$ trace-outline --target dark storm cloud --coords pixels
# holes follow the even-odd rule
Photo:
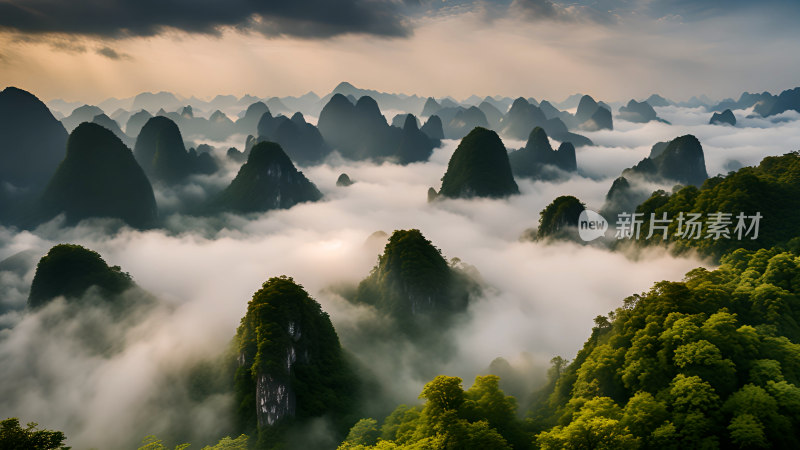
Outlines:
[[[269,35],[287,35],[313,38],[355,33],[394,37],[408,35],[410,30],[401,12],[404,7],[403,3],[386,0],[188,0],[78,0],[66,2],[57,0],[0,0],[0,29],[12,30],[27,33],[64,33],[116,38],[131,36],[153,36],[168,28],[195,33],[216,34],[220,27],[231,26],[246,30],[253,30]]]

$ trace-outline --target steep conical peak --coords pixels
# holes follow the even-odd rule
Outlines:
[[[629,181],[625,177],[621,176],[616,178],[613,183],[606,196],[606,201],[610,201],[614,199],[615,196],[620,195],[620,193],[627,192],[631,187]]]
[[[422,109],[421,116],[430,116],[438,112],[442,107],[434,98],[428,97]]]
[[[396,230],[387,242],[377,265],[369,276],[360,283],[355,302],[371,304],[382,313],[393,318],[407,332],[414,332],[417,325],[428,324],[427,319],[438,317],[444,320],[453,313],[464,309],[466,300],[464,297],[452,298],[454,275],[449,265],[438,249],[416,229],[409,230]]]
[[[441,118],[437,115],[431,115],[425,123],[420,129],[424,133],[430,138],[435,140],[439,140],[444,139],[444,135],[442,123]]]
[[[372,97],[368,96],[363,96],[358,99],[355,106],[358,111],[367,116],[381,116],[380,108],[378,104]]]
[[[268,107],[264,102],[259,101],[249,105],[245,113],[245,116],[261,117],[265,112],[270,112]]]
[[[573,196],[559,196],[544,209],[540,213],[539,226],[537,232],[537,238],[540,239],[557,237],[566,238],[577,238],[577,236],[570,235],[570,227],[577,228],[580,214],[585,210],[585,205]]]
[[[575,146],[569,142],[562,142],[556,152],[556,158],[557,164],[562,170],[569,171],[577,171],[577,164]]]
[[[219,195],[214,204],[220,209],[247,213],[289,208],[298,203],[318,200],[323,196],[313,183],[297,170],[288,156],[278,143],[265,141],[256,144],[251,150],[248,159],[229,186]]]
[[[346,173],[341,173],[336,182],[336,186],[341,187],[346,187],[350,186],[354,183]]]
[[[351,83],[344,81],[342,82],[341,82],[334,88],[333,92],[351,92],[357,89],[353,86]]]
[[[698,139],[692,135],[685,135],[674,139],[668,143],[656,143],[651,151],[651,157],[645,158],[635,166],[624,171],[622,175],[635,174],[661,182],[665,180],[699,186],[708,178],[702,146]]]
[[[57,297],[62,296],[66,297],[68,301],[81,296],[92,286],[97,286],[106,300],[111,295],[120,293],[135,285],[129,275],[125,273],[117,266],[109,267],[98,253],[78,245],[68,244],[60,244],[51,248],[48,253],[39,260],[28,299],[28,305],[33,308],[40,307]]]
[[[107,129],[94,123],[84,122],[75,129],[68,139],[66,156],[51,179],[41,199],[41,209],[42,219],[48,219],[62,212],[66,213],[68,222],[75,222],[92,217],[103,217],[118,218],[135,227],[146,227],[152,225],[157,215],[155,199],[150,182],[130,151],[117,136]]]
[[[464,137],[455,151],[449,162],[447,171],[442,179],[441,195],[452,198],[489,197],[497,198],[519,193],[519,189],[512,175],[507,152],[497,133],[481,127],[477,127]]]
[[[522,110],[522,111],[526,110],[531,105],[526,99],[522,97],[517,97],[512,104],[509,110],[509,114],[516,113]]]
[[[587,95],[583,95],[580,100],[578,106],[577,113],[584,112],[584,111],[590,115],[594,113],[594,112],[598,106],[598,104],[591,96]]]
[[[169,182],[176,182],[188,176],[193,170],[192,163],[184,145],[181,133],[177,124],[167,117],[161,116],[156,116],[149,119],[142,128],[137,138],[134,148],[134,154],[137,160],[148,175],[155,180]]]
[[[659,172],[663,177],[698,186],[702,184],[708,177],[705,165],[704,154],[701,143],[694,135],[685,135],[677,138],[670,142],[666,149],[655,160],[659,168]]]
[[[560,171],[572,172],[577,170],[576,156],[574,146],[568,142],[562,143],[558,151],[554,151],[545,131],[539,127],[535,127],[531,132],[525,147],[509,154],[509,159],[513,172],[516,176],[529,178],[537,180],[552,180],[564,176]],[[561,170],[554,170],[553,167]]]
[[[436,290],[449,276],[449,266],[439,250],[417,229],[409,230],[396,230],[390,238],[380,259],[378,270],[381,274],[379,278],[386,276],[397,276],[396,281],[402,286],[412,288],[418,286],[423,289],[429,289]]]
[[[407,114],[404,122],[403,129],[405,131],[410,131],[415,132],[419,130],[418,126],[417,125],[417,120],[415,116],[411,114]]]
[[[540,127],[535,127],[531,132],[529,136],[526,144],[526,148],[533,149],[542,150],[546,150],[552,152],[553,150],[547,135],[544,129]]]
[[[359,383],[344,355],[337,335],[328,315],[314,299],[290,277],[272,277],[254,294],[248,305],[247,312],[238,328],[234,342],[237,353],[233,362],[237,366],[234,385],[237,425],[242,433],[257,434],[259,430],[291,420],[305,420],[326,415],[338,418],[351,411]]]
[[[250,153],[247,164],[253,165],[261,167],[266,167],[273,164],[276,164],[282,167],[293,167],[293,164],[290,159],[278,144],[271,142],[262,142],[254,146]]]
[[[45,104],[34,95],[26,91],[13,87],[7,87],[0,94],[0,150],[0,185],[7,183],[18,188],[31,188],[38,192],[45,184],[63,158],[67,135],[65,128],[52,114]],[[1,219],[5,211],[0,211]]]
[[[338,93],[332,96],[327,105],[340,107],[353,106],[353,104],[348,99],[345,95]]]
[[[294,123],[298,124],[298,125],[307,123],[302,113],[298,111],[292,115],[291,120]]]

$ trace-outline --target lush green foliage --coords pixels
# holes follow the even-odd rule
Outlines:
[[[289,208],[300,202],[318,201],[323,196],[315,185],[296,169],[280,145],[272,142],[260,142],[253,147],[247,161],[241,168],[232,182],[218,197],[214,203],[214,208],[246,213]]]
[[[237,369],[235,375],[236,418],[240,431],[259,436],[257,447],[269,448],[280,444],[282,434],[295,422],[330,414],[337,426],[347,429],[352,423],[350,416],[358,391],[358,382],[344,354],[329,317],[301,286],[288,277],[271,278],[254,294],[235,337]],[[279,413],[270,415],[261,401],[267,398],[266,389],[280,390],[289,400],[275,405]],[[261,379],[269,379],[269,386],[258,387]]]
[[[584,204],[578,199],[572,196],[560,196],[553,200],[545,209],[540,212],[539,226],[537,232],[537,238],[542,239],[553,237],[576,237],[568,235],[570,227],[577,228],[580,214],[586,209]]]
[[[416,229],[410,230],[396,230],[391,237],[371,274],[360,283],[355,298],[356,302],[374,305],[378,311],[393,319],[404,333],[412,335],[434,329],[440,329],[450,321],[453,315],[465,311],[469,298],[469,291],[475,287],[466,274],[448,264],[440,251]],[[436,327],[430,328],[433,323]]]
[[[665,212],[671,218],[676,218],[679,213],[700,213],[705,221],[708,213],[731,213],[733,224],[731,231],[736,224],[736,216],[740,213],[750,216],[760,213],[762,217],[760,221],[758,238],[754,240],[748,236],[740,240],[731,234],[731,239],[679,239],[674,236],[678,226],[677,219],[670,224],[667,242],[671,242],[678,251],[695,249],[702,254],[717,257],[736,248],[754,249],[767,248],[777,245],[785,245],[798,235],[798,224],[800,220],[800,154],[794,152],[781,156],[764,158],[759,166],[742,168],[725,176],[718,176],[707,180],[699,189],[693,186],[684,187],[672,194],[661,191],[656,192],[637,208],[636,212],[643,213],[645,221],[642,227],[643,232],[649,230],[651,213],[660,219]],[[649,244],[661,244],[663,233],[656,229],[651,239],[642,241]],[[708,227],[702,229],[704,237]]]
[[[68,222],[74,223],[86,218],[97,217],[118,218],[135,227],[150,227],[157,218],[157,209],[152,186],[130,150],[110,131],[100,125],[84,122],[69,135],[66,156],[51,179],[41,199],[41,220],[48,220],[60,213],[65,213]]]
[[[48,253],[40,259],[31,287],[28,303],[32,307],[38,307],[58,296],[64,296],[70,298],[80,297],[90,286],[96,286],[101,289],[104,294],[111,295],[118,294],[135,285],[129,274],[122,272],[119,266],[109,267],[98,253],[78,245],[70,244],[60,244],[51,248]]]
[[[204,450],[249,450],[247,435],[243,434],[234,439],[228,436],[224,437],[216,444],[212,446],[206,446],[201,449]],[[170,450],[170,448],[165,445],[162,440],[153,435],[151,435],[144,438],[137,450]],[[174,450],[185,450],[191,447],[188,443],[175,445]]]
[[[0,422],[0,450],[47,450],[62,449],[67,450],[70,448],[63,445],[66,438],[63,432],[43,429],[39,429],[37,423],[28,423],[26,428],[22,428],[18,418],[9,418]]]
[[[566,370],[562,362],[551,374],[553,379],[531,411],[532,423],[541,430],[536,442],[544,448],[675,448],[679,447],[798,448],[800,441],[796,431],[800,425],[800,297],[800,256],[776,248],[751,251],[741,249],[723,257],[721,266],[713,272],[699,267],[688,273],[684,282],[659,282],[647,293],[630,297],[609,318],[598,317],[591,337]]]
[[[480,127],[476,127],[466,136],[462,140],[449,161],[447,170],[442,179],[442,186],[439,194],[446,197],[457,198],[486,197],[497,198],[520,193],[512,174],[507,152],[496,132]]]
[[[471,388],[465,391],[461,386],[462,380],[457,377],[438,376],[426,385],[419,396],[427,401],[423,406],[413,407],[402,405],[384,419],[379,431],[375,419],[364,419],[355,425],[347,439],[338,449],[343,450],[390,449],[494,449],[531,448],[530,436],[522,431],[522,423],[516,416],[516,402],[514,398],[505,395],[499,387],[499,378],[492,375],[476,377],[475,382]]]

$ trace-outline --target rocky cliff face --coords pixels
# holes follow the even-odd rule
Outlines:
[[[236,349],[236,380],[237,416],[242,431],[261,432],[279,424],[308,419],[326,414],[342,415],[351,407],[358,387],[357,379],[345,358],[336,333],[328,316],[303,288],[287,277],[269,278],[253,296],[233,342]]]

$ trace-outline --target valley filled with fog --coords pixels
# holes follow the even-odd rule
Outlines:
[[[184,381],[199,365],[212,363],[227,351],[254,294],[270,277],[289,276],[327,311],[344,349],[380,393],[364,410],[385,415],[398,403],[416,404],[422,387],[436,374],[460,376],[468,387],[475,376],[503,370],[509,380],[500,385],[527,406],[526,396],[545,385],[550,360],[557,355],[571,361],[592,333],[593,320],[620,307],[625,297],[646,291],[660,280],[681,281],[686,273],[699,266],[713,270],[720,262],[692,251],[677,254],[662,246],[633,249],[571,240],[530,239],[544,209],[559,196],[572,195],[592,210],[601,211],[616,177],[649,155],[654,144],[690,134],[700,141],[708,176],[712,178],[800,148],[800,113],[791,110],[763,117],[750,108],[734,109],[736,126],[708,124],[712,106],[655,106],[660,121],[632,122],[619,118],[620,104],[612,104],[613,130],[571,127],[591,142],[574,150],[578,170],[561,172],[553,179],[515,177],[520,194],[491,198],[428,198],[429,187],[438,190],[462,136],[441,139],[428,158],[402,164],[386,159],[344,157],[335,147],[316,163],[294,163],[322,194],[321,199],[259,213],[203,209],[237,177],[243,161],[231,157],[231,146],[244,152],[249,133],[235,129],[212,137],[181,125],[186,148],[202,148],[218,167],[211,173],[193,173],[176,182],[153,182],[158,223],[136,228],[119,219],[94,217],[71,220],[61,214],[33,223],[23,221],[0,226],[0,379],[0,411],[64,431],[72,448],[132,448],[149,434],[207,445],[232,432],[233,423],[226,413],[235,401],[230,391],[195,396]],[[368,323],[379,328],[385,318],[372,306],[347,299],[377,264],[393,231],[417,229],[449,260],[481,287],[462,314],[435,336],[448,350],[432,355],[411,338],[371,339]],[[77,244],[100,254],[109,266],[120,266],[141,289],[122,293],[122,302],[147,305],[122,319],[103,309],[79,309],[62,297],[34,310],[26,306],[39,259],[60,243]],[[324,421],[303,424],[306,433],[335,446],[334,433]],[[496,127],[507,151],[525,147],[527,141],[504,135],[500,121]],[[247,106],[227,105],[224,115],[232,124],[243,117]],[[673,182],[643,179],[642,190],[672,190]],[[395,114],[413,113],[424,123],[429,116],[395,107],[381,109],[389,124]],[[50,108],[64,121],[75,105],[49,101]],[[310,127],[319,125],[320,107],[307,106],[304,119]],[[85,343],[106,338],[109,346],[100,352]],[[354,182],[349,186],[336,185],[343,172]],[[564,104],[562,111],[575,116],[577,108]],[[102,292],[90,289],[82,297],[104,296]],[[203,117],[200,104],[192,120]],[[510,108],[511,98],[497,103]],[[562,143],[551,138],[553,149]]]

